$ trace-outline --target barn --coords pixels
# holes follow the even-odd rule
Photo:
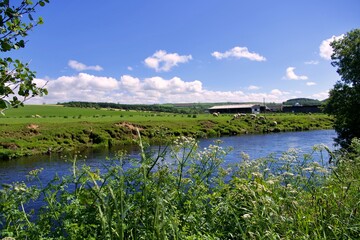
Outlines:
[[[308,105],[304,106],[300,105],[296,105],[292,106],[284,106],[282,107],[282,111],[288,113],[318,113],[322,112],[321,106],[319,105]]]
[[[263,112],[265,111],[265,107],[260,105],[248,104],[235,104],[233,105],[222,105],[214,106],[208,109],[210,113],[218,112],[221,113],[258,113]]]

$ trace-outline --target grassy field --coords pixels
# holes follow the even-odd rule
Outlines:
[[[225,114],[215,117],[208,113],[200,114],[179,114],[148,112],[124,111],[109,109],[97,109],[65,107],[57,105],[29,105],[21,108],[7,110],[5,116],[0,117],[0,158],[11,158],[19,156],[73,150],[86,147],[109,147],[122,144],[132,144],[136,136],[136,129],[139,129],[146,142],[161,142],[164,138],[179,136],[191,136],[201,138],[254,133],[261,133],[287,131],[297,131],[317,129],[327,129],[332,128],[332,119],[325,114],[264,114],[265,119],[258,118],[252,119],[249,115],[232,121],[232,114]]]
[[[107,161],[105,173],[72,159],[73,167],[67,176],[57,177],[48,183],[41,182],[43,169],[35,169],[29,172],[28,182],[15,182],[11,184],[3,184],[0,188],[0,238],[23,239],[358,239],[360,232],[359,198],[360,180],[360,139],[354,139],[349,151],[331,152],[326,146],[320,145],[314,147],[312,152],[303,154],[293,149],[283,153],[278,159],[273,156],[252,160],[244,153],[239,162],[229,166],[222,165],[229,149],[222,148],[218,141],[201,150],[193,136],[203,136],[301,130],[331,128],[332,119],[323,114],[266,114],[265,119],[245,117],[233,121],[231,115],[213,116],[209,114],[189,115],[180,115],[138,112],[67,108],[56,106],[28,106],[22,109],[14,109],[0,119],[0,149],[5,156],[15,156],[19,154],[36,154],[49,148],[58,151],[65,149],[74,149],[80,146],[90,147],[135,142],[140,146],[140,159],[129,159],[120,153]],[[151,155],[143,146],[144,140],[153,141],[168,140],[165,149]],[[41,201],[41,209],[30,209],[28,204]],[[332,162],[324,158],[326,152],[332,156]],[[165,160],[165,156],[171,156],[172,161]]]

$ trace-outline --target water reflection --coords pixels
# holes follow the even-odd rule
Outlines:
[[[240,161],[240,156],[243,151],[252,159],[263,157],[273,154],[278,157],[285,151],[292,148],[296,148],[305,153],[311,153],[313,145],[320,144],[326,144],[330,149],[334,149],[333,142],[333,138],[337,136],[334,130],[319,130],[317,131],[295,132],[278,133],[261,135],[247,135],[227,137],[220,138],[222,147],[232,147],[233,149],[227,156],[225,160],[225,164],[230,163],[234,163]],[[25,181],[28,174],[31,170],[42,168],[45,170],[40,174],[41,181],[47,182],[53,178],[56,173],[60,176],[69,174],[72,166],[72,159],[74,154],[66,156],[58,155],[29,157],[6,161],[0,161],[0,183],[9,183],[17,181]],[[101,149],[83,152],[76,157],[79,164],[85,163],[93,167],[102,168],[106,158],[113,158],[116,151],[112,151]],[[215,139],[204,139],[199,142],[200,149],[213,144]],[[131,157],[138,157],[138,152],[136,147],[123,149],[130,153]]]

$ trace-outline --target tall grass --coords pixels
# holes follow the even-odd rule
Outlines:
[[[4,185],[0,191],[0,238],[11,237],[18,239],[357,239],[360,233],[359,201],[360,197],[360,140],[353,140],[352,151],[337,155],[330,152],[333,164],[327,165],[319,164],[319,159],[314,159],[315,152],[328,152],[328,148],[322,145],[314,146],[314,152],[302,155],[294,149],[285,152],[279,160],[272,157],[252,160],[244,153],[238,163],[231,166],[225,166],[222,161],[230,149],[223,149],[219,141],[203,149],[199,149],[195,138],[179,137],[173,142],[155,152],[149,152],[140,137],[139,143],[142,150],[139,159],[128,159],[126,155],[119,153],[117,157],[103,164],[107,171],[101,172],[86,165],[79,166],[75,158],[69,176],[57,177],[47,184],[41,182],[41,170],[35,170],[29,173],[29,183],[14,183],[10,185]],[[30,206],[36,206],[41,201],[41,207],[32,210]],[[30,185],[35,182],[39,187]]]

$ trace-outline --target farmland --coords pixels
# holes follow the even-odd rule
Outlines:
[[[0,158],[5,159],[26,155],[42,154],[46,153],[68,151],[92,147],[111,147],[117,145],[133,144],[137,136],[137,128],[146,142],[153,143],[160,143],[166,139],[178,136],[192,136],[197,138],[216,137],[233,135],[287,131],[297,131],[332,128],[333,118],[323,114],[264,114],[265,119],[253,119],[248,116],[233,120],[231,115],[225,114],[215,117],[208,113],[198,114],[179,114],[169,113],[106,109],[100,109],[65,107],[58,105],[28,105],[24,107],[7,110],[5,116],[0,117]]]

